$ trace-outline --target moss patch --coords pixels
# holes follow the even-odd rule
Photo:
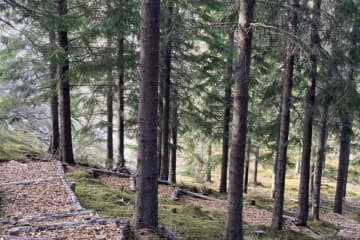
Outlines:
[[[3,162],[11,160],[18,160],[24,161],[27,155],[37,154],[41,152],[41,148],[45,146],[35,137],[26,133],[23,133],[19,131],[15,131],[11,132],[4,127],[5,126],[0,125],[0,162]]]
[[[205,239],[210,240],[221,239],[223,234],[223,228],[225,224],[225,213],[215,209],[205,208],[198,206],[171,201],[170,199],[159,198],[159,219],[161,223],[174,232],[182,239]],[[109,216],[128,217],[131,222],[133,214],[135,194],[132,192],[114,190],[102,184],[100,180],[92,178],[89,172],[76,170],[67,174],[68,180],[76,182],[76,192],[84,208],[93,209],[99,214],[103,216]],[[299,240],[312,239],[303,235],[289,231],[276,231],[264,226],[254,226],[244,225],[245,239],[278,239]],[[330,229],[337,229],[333,226],[322,222],[313,222],[310,227],[316,232],[323,234],[327,234],[332,233]],[[266,200],[253,196],[256,201],[258,206],[269,208],[271,204]],[[260,238],[253,233],[258,230],[264,231],[264,235]]]
[[[176,233],[184,239],[217,239],[221,238],[225,219],[223,214],[216,212],[207,210],[197,206],[191,205],[185,205],[165,199],[159,198],[159,214],[160,222]],[[100,180],[91,178],[90,174],[85,171],[74,171],[66,175],[69,180],[76,182],[76,192],[83,206],[88,209],[93,209],[102,216],[109,216],[128,217],[131,221],[133,216],[135,195],[133,192],[119,191],[112,190],[101,183]]]
[[[330,223],[322,221],[318,221],[314,220],[315,221],[309,221],[308,224],[309,228],[313,230],[316,233],[320,235],[331,236],[335,236],[340,229],[336,226]]]

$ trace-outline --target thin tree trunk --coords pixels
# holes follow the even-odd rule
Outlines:
[[[54,60],[50,58],[50,64],[49,68],[51,85],[53,86],[52,89],[54,89],[50,101],[51,114],[52,128],[51,142],[50,153],[53,154],[57,154],[59,150],[60,141],[59,124],[59,117],[58,110],[59,106],[58,101],[58,94],[56,90],[56,64]],[[54,49],[55,51],[56,45],[56,33],[54,32],[49,32],[49,38],[52,52]]]
[[[258,184],[257,176],[258,170],[258,165],[260,153],[260,149],[258,146],[256,149],[254,161],[254,167],[253,182],[255,186]]]
[[[235,92],[232,131],[232,141],[230,159],[230,179],[228,201],[229,204],[224,232],[224,240],[243,240],[243,221],[242,217],[243,197],[243,182],[245,155],[246,146],[247,126],[250,72],[251,60],[252,36],[252,29],[250,25],[253,20],[255,1],[253,0],[241,0],[240,3],[239,24],[238,39],[239,39],[237,51],[237,78],[235,82]]]
[[[125,125],[124,123],[125,119],[124,108],[125,104],[124,97],[124,46],[124,38],[120,37],[119,36],[118,43],[118,58],[119,62],[118,71],[118,103],[119,101],[118,110],[118,142],[119,140],[118,148],[118,152],[117,171],[121,171],[121,169],[125,168],[124,142]]]
[[[69,164],[73,164],[75,163],[73,154],[71,126],[71,109],[70,98],[69,69],[68,44],[69,46],[67,29],[60,29],[58,33],[58,44],[60,48],[64,51],[64,58],[60,64],[58,68],[59,78],[59,98],[60,132],[60,143],[61,155],[60,159],[65,162]],[[58,0],[57,5],[57,11],[60,16],[66,16],[68,11],[67,10],[67,0]]]
[[[247,193],[248,191],[248,181],[250,160],[251,150],[251,140],[250,136],[248,136],[247,145],[247,149],[245,165],[244,183],[244,193]]]
[[[334,212],[342,215],[342,208],[343,202],[346,183],[345,184],[350,151],[351,137],[352,131],[352,127],[353,117],[350,113],[345,113],[341,118],[342,125],[341,136],[340,149],[339,162],[337,180],[336,192],[334,206]]]
[[[313,206],[312,210],[314,219],[319,220],[320,215],[319,214],[320,211],[321,185],[323,166],[325,159],[326,152],[327,136],[327,125],[328,111],[330,102],[330,98],[331,97],[327,96],[323,105],[322,109],[320,126],[319,141],[319,148],[317,154],[317,158],[315,170],[314,188],[313,193]]]
[[[311,197],[313,195],[314,183],[315,166],[315,161],[314,163],[316,156],[317,152],[317,148],[315,145],[313,148],[311,160],[310,175],[310,181],[309,190],[310,188],[309,193]]]
[[[230,128],[231,106],[231,91],[233,80],[233,58],[231,53],[227,60],[227,80],[229,81],[225,90],[225,105],[223,129],[222,155],[221,171],[221,175],[219,191],[224,194],[227,190],[227,180],[228,164],[229,146]],[[232,30],[229,34],[229,50],[232,51],[234,50],[234,33]]]
[[[318,61],[318,56],[320,48],[320,40],[319,33],[321,10],[321,0],[314,0],[314,6],[312,12],[311,35],[311,56],[310,54],[311,66],[310,79],[308,83],[306,94],[305,110],[303,138],[303,147],[301,165],[300,185],[299,186],[297,217],[298,223],[299,225],[306,226],[308,218],[309,212],[309,186],[310,168],[311,148],[312,140],[313,118],[315,102],[315,91],[317,75]]]
[[[283,225],[283,208],[285,185],[287,154],[291,107],[291,99],[293,83],[293,78],[295,61],[296,45],[292,40],[288,40],[287,44],[285,60],[285,74],[283,82],[282,99],[281,116],[279,136],[277,165],[275,177],[275,197],[272,220],[272,228],[279,230],[281,230]],[[299,0],[289,0],[290,5],[291,5],[289,25],[289,32],[295,35],[297,34],[298,17],[297,10],[299,7]]]
[[[176,175],[177,149],[177,141],[178,121],[178,115],[177,110],[178,112],[177,101],[177,92],[175,88],[173,91],[173,98],[172,115],[171,131],[172,141],[171,154],[170,175],[170,182],[172,183],[176,183]],[[177,86],[173,85],[173,89]]]
[[[351,32],[351,41],[352,47],[349,52],[350,58],[355,59],[356,59],[357,54],[356,47],[358,42],[359,30],[359,25],[358,23],[354,23],[353,25],[353,29],[357,29]],[[355,84],[354,83],[354,74],[355,70],[354,69],[354,65],[351,65],[350,68],[349,75],[349,79],[350,87],[352,90],[357,89]],[[345,198],[347,190],[347,182],[348,174],[350,159],[348,158],[346,162],[344,185],[344,193],[343,197]]]
[[[112,63],[108,70],[107,75],[107,89],[106,94],[107,116],[107,154],[106,167],[109,171],[113,169],[113,89],[112,87],[113,83],[113,79],[112,74],[113,70]],[[112,44],[111,43],[111,39],[108,39],[107,48],[110,49]],[[112,52],[108,52],[109,56],[107,57],[109,57],[108,61],[113,61],[110,57]]]
[[[164,46],[161,66],[161,71],[160,76],[163,82],[163,99],[162,138],[161,168],[160,175],[160,179],[166,181],[169,179],[169,134],[170,104],[170,86],[171,68],[172,46],[171,34],[172,16],[173,11],[171,3],[167,3],[166,10],[164,16],[166,19],[166,25]]]
[[[206,173],[206,182],[212,182],[211,175],[212,168],[211,165],[210,160],[211,162],[212,150],[212,145],[213,144],[209,143],[208,150],[208,165]]]
[[[145,228],[156,229],[158,225],[158,192],[157,183],[158,179],[157,156],[157,120],[158,96],[157,92],[159,73],[159,53],[160,31],[160,0],[141,0],[141,6],[140,63],[140,90],[139,113],[139,148],[137,164],[136,183],[136,195],[134,221],[134,229],[140,229]]]

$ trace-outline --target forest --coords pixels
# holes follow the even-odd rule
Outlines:
[[[286,240],[327,239],[360,239],[360,0],[352,0],[102,0],[0,0],[0,240],[50,240],[187,239],[222,240],[282,239]]]

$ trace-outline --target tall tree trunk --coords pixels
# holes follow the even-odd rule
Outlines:
[[[251,140],[250,136],[248,136],[247,143],[247,149],[245,165],[244,183],[244,188],[243,192],[246,193],[248,192],[248,181],[250,160],[251,150]]]
[[[314,163],[317,153],[317,147],[315,146],[313,146],[312,156],[311,158],[310,175],[310,181],[309,190],[310,188],[309,193],[311,197],[313,195],[314,183],[315,165],[315,161]]]
[[[254,167],[253,182],[255,186],[258,184],[257,177],[258,169],[258,165],[260,153],[260,149],[258,146],[256,149],[254,161]]]
[[[230,128],[231,106],[231,91],[233,80],[233,58],[231,53],[227,60],[227,78],[228,82],[225,91],[225,105],[223,129],[222,155],[221,171],[221,175],[219,191],[224,194],[227,190],[227,180],[228,164],[229,146]],[[234,33],[232,30],[229,34],[229,50],[232,51],[234,50]]]
[[[247,126],[250,72],[251,60],[252,36],[252,29],[250,25],[253,20],[255,1],[253,0],[241,0],[240,5],[238,38],[237,61],[236,69],[237,73],[237,78],[235,82],[235,92],[232,131],[232,144],[230,158],[230,179],[228,200],[229,204],[224,232],[224,240],[243,240],[243,221],[242,217],[243,197],[243,182],[245,155],[246,146]]]
[[[118,103],[119,101],[118,110],[118,142],[119,140],[118,147],[118,152],[117,171],[121,171],[121,169],[125,168],[124,142],[124,137],[125,127],[124,123],[125,119],[124,110],[125,103],[124,98],[124,47],[124,39],[123,37],[119,37],[118,42],[118,59],[119,63],[118,68]]]
[[[288,142],[291,107],[291,99],[293,83],[293,77],[295,61],[296,45],[292,40],[288,40],[287,43],[285,61],[285,74],[283,82],[282,99],[281,116],[278,149],[278,155],[275,178],[275,197],[272,220],[272,228],[279,230],[281,230],[283,225],[283,208],[285,185],[286,168],[287,156]],[[295,35],[297,34],[298,17],[297,10],[299,7],[299,0],[289,0],[289,3],[292,7],[289,13],[290,17],[288,31]]]
[[[355,59],[355,61],[351,66],[350,64],[349,78],[350,90],[351,88],[354,92],[354,89],[357,89],[356,85],[354,83],[354,79],[355,67],[354,69],[355,64],[358,64],[359,62],[357,59],[358,52],[356,51],[358,43],[359,29],[360,25],[358,22],[354,22],[353,25],[353,29],[354,29],[351,33],[351,42],[352,46],[349,52],[350,57],[351,59]],[[347,187],[347,180],[348,176],[349,164],[350,163],[349,158],[348,158],[346,163],[344,185],[344,194],[343,196],[345,199]]]
[[[171,157],[170,172],[170,182],[172,183],[176,183],[176,175],[177,149],[177,141],[178,121],[178,115],[177,110],[178,112],[177,101],[177,94],[176,87],[177,86],[173,85],[173,105],[171,110],[172,112],[171,134],[172,138]]]
[[[208,150],[208,161],[207,166],[208,164],[206,171],[206,182],[210,182],[212,181],[211,174],[212,168],[211,163],[212,149],[212,145],[213,144],[209,143]]]
[[[300,174],[301,162],[302,144],[301,146],[300,144],[299,149],[299,154],[296,160],[295,173],[296,175]]]
[[[106,168],[110,170],[114,169],[113,168],[113,86],[113,81],[112,72],[113,72],[112,61],[110,66],[107,72],[107,89],[106,94],[107,116],[107,153]],[[108,39],[107,45],[108,51],[108,58],[109,56],[108,62],[113,60],[110,58],[111,55],[111,51],[109,51],[112,45],[111,43],[111,39]]]
[[[343,183],[344,183],[343,189],[344,189],[343,193],[343,197],[345,200],[347,189],[347,182],[349,167],[350,161],[350,157],[349,157],[346,162],[345,170],[345,174],[343,175],[345,175]]]
[[[328,95],[325,99],[322,109],[321,116],[319,138],[319,148],[317,153],[317,157],[315,169],[315,174],[313,194],[313,204],[312,211],[314,219],[319,220],[320,205],[320,201],[321,195],[320,196],[321,187],[321,183],[323,167],[325,159],[326,152],[327,136],[327,127],[328,111],[330,102],[330,98]]]
[[[301,168],[300,183],[299,187],[297,216],[298,224],[304,226],[306,225],[309,213],[309,186],[310,168],[311,148],[312,140],[313,118],[315,102],[315,91],[317,75],[318,59],[320,48],[320,40],[319,33],[321,10],[321,0],[314,0],[314,6],[312,10],[311,37],[311,56],[310,54],[311,66],[310,79],[308,83],[306,94],[305,110],[303,138],[303,147],[301,164]]]
[[[50,153],[53,154],[58,154],[60,141],[59,125],[58,102],[58,94],[55,89],[56,89],[56,64],[54,60],[50,58],[50,64],[49,68],[51,85],[54,90],[51,97],[50,101],[51,115],[52,129],[51,142]],[[50,46],[52,51],[54,51],[56,47],[56,33],[54,32],[50,32],[49,35]]]
[[[158,83],[159,100],[158,101],[158,113],[159,115],[157,133],[157,151],[158,167],[158,171],[159,177],[161,172],[162,154],[162,139],[163,133],[162,135],[163,119],[163,89],[164,91],[163,84],[163,79],[161,76]]]
[[[59,104],[60,126],[60,143],[61,155],[60,159],[65,162],[71,164],[75,163],[73,154],[71,126],[71,107],[70,96],[69,71],[69,67],[68,44],[69,46],[67,29],[61,28],[58,32],[58,44],[60,48],[65,52],[64,57],[59,65],[58,69],[59,77]],[[57,5],[57,10],[59,15],[63,17],[67,15],[67,0],[58,0]]]
[[[281,94],[280,106],[279,108],[278,119],[277,119],[279,127],[276,140],[276,150],[275,148],[273,163],[274,161],[273,170],[272,179],[271,194],[271,198],[274,199],[275,199],[275,190],[276,186],[275,182],[276,176],[276,171],[278,167],[278,161],[279,153],[278,148],[280,140],[280,133],[281,117],[283,100],[283,96]]]
[[[342,208],[343,202],[346,183],[345,184],[348,164],[349,160],[352,129],[353,116],[349,113],[344,113],[341,118],[342,125],[341,136],[340,149],[339,162],[337,180],[336,192],[334,206],[334,212],[342,215]]]
[[[172,16],[173,10],[172,5],[169,1],[166,6],[166,10],[164,16],[166,24],[164,35],[165,40],[164,43],[162,57],[160,78],[161,76],[163,83],[163,101],[162,141],[161,165],[160,178],[162,180],[168,181],[169,177],[169,134],[170,104],[170,89],[171,81],[170,83],[171,73],[171,68],[172,46],[171,32],[172,24]]]
[[[157,131],[157,152],[158,170],[158,175],[160,176],[161,171],[162,155],[162,120],[163,112],[162,95],[163,95],[162,92],[164,90],[160,90],[159,93],[159,101],[158,106],[159,110],[159,117]],[[159,83],[159,88],[163,89],[160,86],[162,86],[161,79],[160,79]]]
[[[157,92],[159,72],[159,53],[160,31],[160,0],[141,0],[141,17],[140,60],[140,88],[139,117],[138,121],[139,127],[139,148],[137,164],[136,183],[136,196],[134,220],[134,229],[148,228],[153,229],[158,227],[158,192],[157,183],[158,179],[157,156],[157,124],[158,92]]]

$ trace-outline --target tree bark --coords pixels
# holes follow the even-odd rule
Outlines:
[[[232,144],[230,158],[230,180],[228,200],[229,205],[224,232],[224,240],[243,240],[243,221],[242,217],[243,197],[243,182],[245,155],[246,144],[247,126],[248,103],[249,95],[250,68],[251,64],[252,33],[252,29],[250,25],[253,20],[255,1],[253,0],[240,0],[239,26],[238,37],[239,40],[237,50],[237,66],[236,64],[237,77],[235,83],[234,112],[233,110],[232,139]]]
[[[311,160],[310,173],[310,181],[309,190],[310,188],[309,193],[311,197],[313,195],[314,183],[314,179],[315,167],[314,158],[315,160],[316,154],[317,152],[316,147],[313,147],[314,151],[313,149],[313,154],[312,158],[313,160]]]
[[[358,23],[354,23],[353,25],[353,29],[357,29],[351,32],[351,42],[352,46],[349,52],[350,58],[355,59],[356,59],[357,54],[356,47],[358,42],[359,30],[359,25]],[[352,90],[357,89],[356,86],[356,84],[354,84],[354,76],[355,70],[354,66],[356,66],[354,64],[350,66],[349,77],[349,82]],[[345,198],[347,189],[347,180],[348,176],[349,164],[350,163],[349,158],[348,158],[346,163],[344,185],[344,193],[343,197]],[[355,62],[358,63],[358,61]]]
[[[166,181],[169,179],[169,134],[170,104],[170,89],[171,81],[170,83],[171,73],[171,68],[172,46],[171,34],[172,20],[172,15],[173,11],[171,3],[167,3],[166,10],[164,16],[166,24],[164,35],[165,39],[162,54],[161,70],[160,77],[162,78],[163,86],[163,107],[162,130],[162,141],[161,164],[160,179]]]
[[[170,174],[170,182],[172,183],[176,183],[176,171],[177,153],[177,141],[178,121],[178,115],[177,110],[178,112],[177,101],[177,92],[174,85],[173,86],[173,98],[172,115],[171,132],[172,140],[171,155]]]
[[[258,184],[257,177],[258,169],[258,165],[260,153],[260,149],[258,146],[256,149],[254,161],[254,167],[253,182],[255,186]]]
[[[160,31],[160,0],[141,0],[141,6],[140,63],[140,90],[139,113],[139,148],[137,164],[136,183],[136,196],[134,220],[134,229],[140,229],[145,228],[156,229],[158,225],[158,195],[157,180],[158,176],[157,159],[157,122],[158,94],[157,90],[158,86],[159,70],[159,53]]]
[[[276,141],[276,146],[273,162],[274,160],[272,179],[271,194],[271,198],[274,199],[275,199],[275,181],[276,171],[278,167],[278,157],[279,155],[278,148],[280,140],[280,133],[281,117],[282,111],[283,97],[281,94],[280,106],[279,108],[278,119],[277,119],[279,127],[277,136]]]
[[[322,175],[323,167],[325,159],[326,152],[327,138],[327,128],[328,128],[327,124],[328,112],[330,102],[330,98],[331,97],[327,96],[323,105],[321,115],[319,139],[319,148],[317,153],[317,157],[315,169],[315,174],[313,194],[313,205],[312,209],[314,219],[319,220],[320,218],[319,211],[320,213],[320,196]]]
[[[207,166],[208,164],[206,171],[206,182],[210,182],[212,181],[211,176],[212,167],[211,164],[212,149],[212,145],[213,144],[209,143],[208,150],[208,162]]]
[[[303,138],[303,148],[302,153],[301,168],[300,183],[299,187],[297,216],[298,224],[305,227],[308,219],[309,211],[309,186],[310,168],[311,148],[312,140],[313,118],[315,103],[315,90],[317,77],[318,57],[320,49],[320,40],[319,33],[321,10],[321,0],[314,0],[314,6],[312,10],[311,37],[311,53],[310,57],[311,65],[310,79],[308,83],[306,94],[305,110]]]
[[[347,170],[349,160],[352,129],[353,116],[349,113],[344,113],[341,118],[342,125],[341,136],[340,149],[339,162],[337,180],[336,192],[334,206],[334,212],[342,215],[342,208],[346,183],[346,176],[348,171]]]
[[[250,136],[248,136],[247,145],[247,149],[245,165],[244,183],[244,188],[243,192],[246,193],[248,192],[248,186],[249,170],[250,159],[251,151],[251,140]]]
[[[113,168],[113,86],[113,80],[112,75],[113,69],[112,64],[111,62],[111,66],[109,66],[107,74],[107,89],[106,94],[107,116],[107,153],[106,168],[110,170],[114,169]],[[110,49],[112,44],[111,43],[111,39],[108,39],[107,48]],[[111,53],[112,52],[108,51],[108,57],[109,57],[108,61],[112,61],[111,57]]]
[[[56,64],[54,60],[50,58],[50,64],[49,68],[51,85],[53,90],[52,95],[50,101],[51,115],[52,129],[51,142],[50,153],[53,154],[57,154],[59,150],[60,141],[59,124],[59,117],[58,110],[59,106],[58,101],[58,94],[56,90]],[[53,52],[56,48],[56,33],[54,32],[50,32],[49,35],[50,47]]]
[[[293,82],[296,48],[296,44],[292,40],[288,40],[287,43],[285,61],[285,74],[283,82],[281,115],[280,120],[280,126],[278,148],[278,156],[276,168],[275,181],[275,197],[272,220],[272,228],[279,230],[281,230],[283,225],[283,209],[285,185],[287,154],[291,107],[291,101]],[[295,35],[297,34],[298,17],[297,10],[299,7],[299,0],[288,0],[292,8],[289,12],[290,17],[288,31]]]
[[[118,103],[119,101],[118,110],[118,140],[119,142],[118,147],[118,151],[117,172],[126,167],[125,166],[124,145],[124,139],[125,127],[124,120],[125,122],[124,108],[125,104],[124,97],[124,46],[124,38],[120,37],[119,36],[118,43],[118,59],[119,63],[118,68]]]
[[[225,90],[225,105],[223,129],[222,155],[221,171],[221,175],[219,191],[224,194],[227,190],[227,180],[228,164],[229,146],[230,128],[231,106],[231,97],[232,91],[231,91],[233,80],[233,58],[231,53],[227,60],[227,78],[228,82]],[[229,50],[232,51],[234,50],[234,33],[233,31],[229,33]]]
[[[295,173],[296,175],[300,174],[301,162],[302,144],[301,146],[300,144],[299,149],[299,155],[297,159],[296,160]]]
[[[67,29],[63,27],[58,31],[58,44],[64,53],[64,57],[58,67],[59,81],[59,98],[60,132],[60,147],[61,155],[60,159],[65,162],[71,164],[75,163],[73,154],[71,126],[71,111],[69,75],[69,53],[68,45],[69,45]],[[67,15],[67,0],[58,0],[57,5],[57,10],[59,15],[63,17]]]
[[[159,78],[158,87],[159,96],[158,105],[158,115],[159,113],[157,136],[157,149],[158,167],[158,171],[159,177],[161,173],[162,155],[162,139],[163,133],[162,135],[163,119],[163,93],[164,89],[163,84],[163,78],[161,77]]]

